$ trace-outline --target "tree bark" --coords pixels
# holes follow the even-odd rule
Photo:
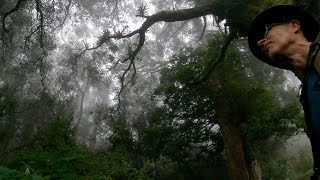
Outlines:
[[[76,120],[76,122],[74,128],[74,129],[78,130],[82,117],[83,111],[83,106],[84,102],[85,92],[81,92],[81,98],[79,107],[79,111],[78,116]]]
[[[215,109],[221,131],[224,144],[225,156],[227,168],[229,173],[230,179],[235,180],[249,180],[249,172],[246,163],[244,147],[244,142],[241,136],[240,131],[240,125],[241,119],[235,115],[231,107],[234,105],[222,96],[219,95],[223,90],[224,83],[219,79],[221,79],[218,67],[212,71],[212,72],[207,82],[211,90],[215,103]]]
[[[86,82],[85,88],[82,90],[78,82],[76,82],[76,84],[80,92],[81,96],[80,104],[79,107],[79,111],[78,116],[76,120],[76,122],[74,128],[74,129],[78,130],[80,123],[82,119],[84,104],[84,99],[87,91],[89,87],[89,82]]]
[[[260,163],[258,160],[254,160],[250,162],[250,166],[249,173],[250,180],[261,180],[262,178],[261,164]]]
[[[97,108],[99,109],[95,112],[96,114],[94,118],[94,120],[93,129],[90,136],[89,145],[89,149],[92,151],[94,151],[96,147],[97,138],[98,130],[100,126],[102,121],[101,117],[103,113],[104,108]]]
[[[245,180],[249,179],[249,176],[246,164],[245,157],[243,142],[240,135],[239,128],[240,127],[236,127],[233,123],[228,123],[234,121],[229,117],[222,113],[217,110],[217,113],[221,119],[219,124],[222,132],[222,134],[224,145],[226,162],[228,169],[230,178],[234,180]],[[223,107],[227,109],[228,106]]]
[[[95,150],[97,138],[95,137],[97,137],[98,125],[95,121],[92,132],[90,136],[89,143],[89,148],[92,152],[93,151]]]

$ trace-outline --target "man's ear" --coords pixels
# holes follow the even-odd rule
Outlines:
[[[295,33],[299,31],[300,30],[301,30],[300,26],[300,22],[297,20],[292,20],[290,23],[290,24],[293,29]]]

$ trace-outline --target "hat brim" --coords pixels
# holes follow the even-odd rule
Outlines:
[[[316,38],[319,32],[319,26],[316,20],[309,14],[303,10],[299,8],[293,6],[287,5],[279,5],[270,8],[264,11],[257,16],[253,21],[249,32],[248,39],[249,47],[254,56],[266,63],[273,66],[284,69],[291,69],[284,65],[278,64],[270,59],[262,50],[260,46],[256,45],[258,41],[264,38],[265,28],[266,24],[278,23],[289,22],[292,20],[298,20],[300,23],[302,31],[304,35],[309,42],[313,42]]]

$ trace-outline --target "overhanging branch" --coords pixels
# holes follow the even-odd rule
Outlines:
[[[229,46],[233,39],[235,39],[237,36],[237,32],[235,31],[231,31],[228,35],[226,39],[224,44],[223,45],[220,50],[219,55],[216,61],[207,73],[205,77],[207,79],[209,77],[216,67],[216,66],[224,61],[226,52]]]
[[[146,19],[139,29],[137,29],[127,34],[119,33],[117,33],[113,35],[107,36],[100,40],[98,44],[94,47],[85,49],[87,50],[91,50],[96,49],[100,47],[111,39],[119,39],[128,38],[133,36],[137,34],[145,33],[151,26],[158,22],[173,22],[189,20],[195,18],[207,15],[212,14],[212,6],[205,6],[201,7],[197,7],[188,9],[177,10],[173,11],[162,11],[157,13],[150,16],[144,16]]]
[[[231,31],[228,35],[225,41],[225,42],[221,48],[219,52],[217,59],[214,59],[217,57],[212,57],[211,61],[214,61],[214,63],[200,80],[195,81],[187,84],[188,85],[197,85],[207,80],[213,72],[217,66],[225,60],[225,55],[228,48],[230,44],[237,36],[237,32],[235,31]]]
[[[134,61],[137,55],[140,51],[145,43],[145,39],[146,35],[145,34],[149,28],[153,25],[158,22],[172,22],[183,21],[208,15],[213,13],[212,11],[213,3],[212,5],[208,5],[200,7],[171,11],[162,11],[157,13],[150,16],[140,16],[146,19],[141,26],[141,27],[127,34],[124,33],[124,30],[116,33],[112,35],[110,35],[109,31],[105,31],[98,41],[96,46],[89,48],[84,49],[76,58],[76,60],[86,53],[86,52],[90,50],[94,50],[99,48],[112,39],[120,39],[129,38],[139,33],[139,43],[132,52],[130,51],[127,58],[125,58],[122,62],[130,61],[129,65],[122,75],[120,79],[121,86],[118,95],[118,99],[119,103],[118,110],[120,106],[120,95],[123,90],[125,77],[132,67],[134,70],[133,77],[136,72]]]
[[[118,108],[119,110],[121,100],[120,97],[121,92],[123,91],[125,78],[126,74],[128,73],[132,66],[134,70],[132,77],[134,77],[136,73],[136,69],[134,61],[139,51],[140,51],[144,44],[145,40],[145,32],[141,32],[140,34],[139,43],[136,48],[133,52],[133,53],[128,55],[130,56],[124,60],[126,61],[130,60],[130,63],[127,69],[125,70],[120,79],[121,86],[118,95]]]

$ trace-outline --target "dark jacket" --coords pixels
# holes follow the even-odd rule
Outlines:
[[[315,170],[320,170],[320,51],[319,53],[320,47],[320,35],[318,35],[316,41],[311,44],[307,61],[306,67],[304,71],[304,75],[302,85],[302,92],[300,98],[300,100],[303,106],[307,128],[307,133],[310,139],[313,153],[314,161],[314,166]]]

